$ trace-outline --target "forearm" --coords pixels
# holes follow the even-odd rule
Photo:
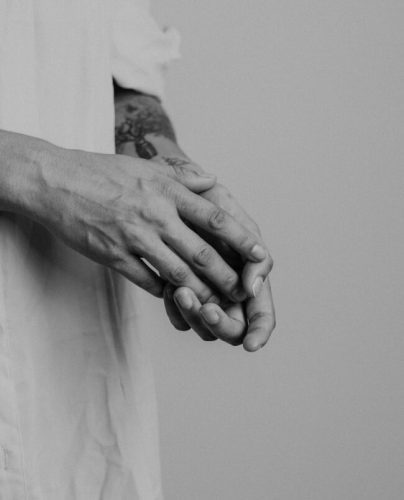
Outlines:
[[[38,207],[36,205],[38,188],[40,184],[41,172],[44,166],[44,158],[48,156],[52,147],[49,143],[26,135],[0,130],[0,210],[7,211],[18,212],[26,214],[34,213]]]
[[[192,163],[178,145],[173,125],[161,103],[156,97],[144,94],[131,90],[123,89],[115,84],[115,141],[117,153],[140,157],[146,159],[154,159],[172,166],[184,166]],[[195,164],[192,165],[195,170]]]

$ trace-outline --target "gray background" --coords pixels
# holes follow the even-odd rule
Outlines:
[[[217,173],[260,224],[275,260],[272,280],[279,324],[267,348],[255,356],[218,342],[204,343],[190,333],[177,332],[168,325],[160,302],[146,298],[144,315],[148,309],[160,412],[163,474],[167,500],[402,500],[404,496],[404,405],[403,401],[404,349],[403,124],[403,50],[404,2],[400,0],[295,0],[242,2],[233,0],[154,0],[156,18],[179,27],[183,37],[183,60],[170,69],[166,102],[184,149],[207,169]]]

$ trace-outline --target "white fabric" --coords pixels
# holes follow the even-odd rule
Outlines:
[[[138,329],[133,285],[71,250],[30,219],[0,211],[0,500],[161,500],[156,411],[152,375]],[[161,69],[177,54],[178,37],[175,32],[161,32],[150,17],[147,2],[131,0],[0,0],[0,128],[40,137],[65,147],[110,153],[114,151],[112,74],[122,85],[160,95],[162,91]]]

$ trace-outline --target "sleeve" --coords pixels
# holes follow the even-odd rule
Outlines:
[[[164,94],[164,72],[169,63],[174,59],[179,58],[179,50],[180,36],[176,29],[172,28],[160,29],[150,13],[149,0],[119,0],[114,3],[115,10],[112,23],[112,74],[117,83],[124,88],[129,88],[151,94],[162,98]]]

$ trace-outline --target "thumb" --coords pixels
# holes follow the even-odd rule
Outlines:
[[[188,167],[173,167],[175,171],[175,179],[182,184],[187,188],[192,191],[196,193],[202,192],[207,190],[213,187],[216,183],[217,179],[215,175],[209,173],[196,171],[190,166]]]
[[[184,160],[176,158],[164,158],[164,162],[169,176],[173,178],[190,190],[196,193],[205,191],[213,187],[216,183],[217,179],[215,174],[206,172],[197,164],[188,159]]]

